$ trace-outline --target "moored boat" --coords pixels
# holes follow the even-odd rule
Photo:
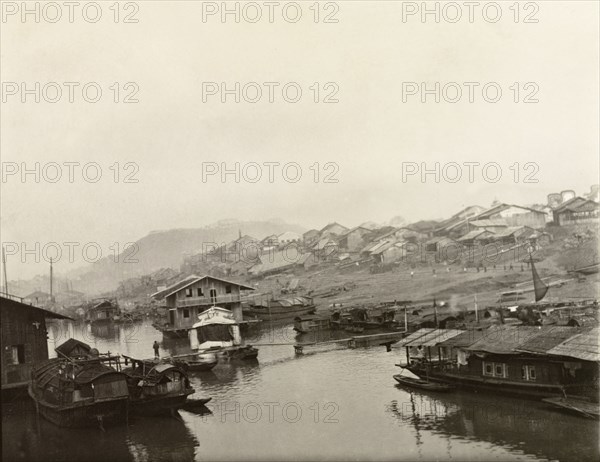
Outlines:
[[[280,321],[281,320],[292,320],[296,317],[303,316],[315,313],[316,307],[313,302],[312,298],[304,296],[296,296],[294,297],[263,302],[253,304],[249,308],[244,309],[244,313],[249,316],[264,320]]]
[[[165,363],[155,360],[138,360],[124,355],[126,363],[131,362],[131,367],[123,369],[123,373],[127,375],[127,381],[129,389],[131,409],[133,413],[145,415],[158,415],[172,413],[185,405],[188,396],[194,393],[194,389],[190,385],[189,379],[184,371],[174,364]]]
[[[392,377],[401,385],[416,388],[428,391],[442,392],[446,392],[450,391],[455,388],[447,384],[433,382],[416,378],[407,377],[400,374],[397,374]]]
[[[96,299],[83,309],[86,311],[86,321],[95,324],[105,324],[120,320],[121,314],[119,306],[116,300],[108,299]]]
[[[564,397],[556,396],[558,397],[545,398],[541,400],[556,407],[591,419],[600,419],[600,404],[597,402],[592,402],[588,400]]]
[[[55,358],[46,361],[34,368],[28,390],[30,396],[35,402],[37,411],[45,418],[56,425],[67,427],[80,427],[122,422],[127,418],[129,394],[126,375],[104,364],[99,357],[88,359]]]
[[[256,360],[258,354],[258,350],[250,345],[243,345],[241,336],[239,323],[234,320],[233,313],[229,310],[218,307],[212,307],[198,315],[199,321],[192,326],[188,333],[190,342],[190,346],[196,355],[201,354],[215,354],[219,359],[228,360]]]
[[[294,319],[294,330],[299,334],[303,334],[316,331],[325,330],[329,330],[331,327],[330,319],[325,317],[311,316],[299,316]]]
[[[599,328],[580,328],[560,326],[525,326],[499,325],[481,329],[461,331],[450,329],[420,329],[401,340],[398,345],[406,348],[407,363],[404,367],[421,379],[453,385],[462,388],[541,399],[559,396],[588,400],[597,400],[600,352],[597,340]]]
[[[192,354],[172,356],[167,360],[176,365],[185,371],[211,371],[218,363],[218,358],[216,354],[208,353],[201,354],[197,353],[192,353]]]

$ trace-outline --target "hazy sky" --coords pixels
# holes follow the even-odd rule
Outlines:
[[[446,217],[468,204],[489,205],[494,199],[523,204],[543,202],[547,194],[570,188],[583,195],[598,178],[598,1],[537,1],[539,11],[520,9],[517,24],[509,2],[502,2],[502,18],[496,23],[486,21],[478,8],[470,24],[467,7],[461,1],[463,17],[456,23],[447,22],[457,13],[448,9],[437,24],[431,15],[423,23],[419,14],[402,18],[402,2],[344,1],[321,6],[318,24],[314,22],[313,2],[299,2],[303,15],[296,24],[285,21],[279,5],[270,24],[268,7],[261,1],[262,19],[250,24],[257,10],[246,9],[238,24],[232,14],[223,23],[218,13],[203,20],[203,2],[137,2],[139,12],[121,5],[118,24],[108,2],[101,2],[102,18],[89,24],[77,9],[70,24],[66,5],[58,22],[48,23],[57,13],[48,9],[37,24],[34,17],[6,14],[1,25],[1,78],[3,86],[1,117],[2,185],[2,242],[65,242],[99,242],[106,253],[109,243],[134,241],[152,230],[202,226],[223,218],[255,219],[277,217],[309,227],[320,227],[333,220],[352,226],[368,220],[383,222],[399,214],[410,220]],[[486,181],[478,166],[471,184],[464,164],[462,180],[453,183],[429,175],[423,184],[418,174],[402,179],[403,162],[433,168],[435,163],[497,162],[503,175],[497,183]],[[221,95],[203,95],[203,82],[225,82],[230,89],[255,81],[264,93],[258,102],[221,100]],[[213,175],[203,182],[202,165],[225,162],[229,168],[254,162],[262,166],[263,178],[256,183]],[[48,179],[54,177],[53,161],[62,167],[62,178],[56,183],[8,174],[15,165],[32,169],[37,161]],[[297,163],[303,175],[296,183],[286,182],[280,166],[274,168],[274,181],[269,183],[266,162]],[[423,83],[447,88],[438,104],[430,94],[423,104],[420,94],[406,94]],[[11,263],[11,279],[44,271],[40,265]],[[92,81],[103,89],[97,103],[84,102],[81,88]],[[103,171],[97,183],[84,180],[81,166],[95,162]],[[30,94],[23,104],[20,83],[32,90],[40,82],[40,103]],[[294,99],[297,85],[303,90],[298,103],[285,102],[281,88],[289,82],[287,97]],[[497,103],[485,102],[481,88],[489,82],[487,97],[493,100],[497,86],[503,92]],[[327,162],[336,166],[335,183],[324,183]],[[137,85],[136,104],[121,102]],[[71,104],[65,82],[78,82]],[[70,184],[66,162],[79,162]],[[137,183],[124,183],[124,177],[133,170],[135,163]],[[58,82],[63,96],[54,104],[55,88],[48,82]],[[274,82],[274,102],[270,103],[266,82]],[[474,102],[470,104],[466,82],[473,82]],[[461,100],[451,104],[457,85],[463,92]],[[255,98],[254,86],[246,86],[246,99]],[[122,23],[130,11],[138,23]],[[337,103],[322,102],[334,90]],[[514,163],[519,162],[520,177],[514,182]],[[114,183],[115,162],[119,162],[119,183]],[[452,179],[457,171],[448,165],[445,175]],[[539,183],[523,183],[527,172]],[[319,182],[314,181],[315,163],[319,163]],[[338,23],[322,23],[329,13]],[[115,100],[114,83],[119,82],[118,104]],[[257,171],[249,167],[245,172],[252,179]],[[94,86],[89,86],[88,98],[95,98]],[[291,20],[296,12],[291,7],[285,11]],[[523,23],[527,15],[538,23]],[[540,100],[526,105],[524,98]]]

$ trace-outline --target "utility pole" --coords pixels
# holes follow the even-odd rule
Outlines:
[[[53,300],[53,260],[54,259],[50,258],[50,301],[52,304]]]
[[[477,300],[477,296],[475,293],[474,297],[475,315],[475,319],[477,323],[479,322],[478,315],[478,307]]]
[[[4,278],[4,291],[7,295],[9,293],[8,291],[7,276],[6,259],[4,246],[2,246],[2,259]]]

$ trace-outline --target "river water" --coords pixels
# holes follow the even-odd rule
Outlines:
[[[290,343],[296,339],[291,326],[263,326],[248,332],[246,339],[259,345],[259,361],[255,363],[222,363],[209,372],[192,373],[190,379],[196,391],[195,397],[212,397],[205,415],[180,412],[181,420],[166,418],[131,419],[128,426],[99,429],[63,429],[37,418],[32,403],[25,401],[2,403],[2,453],[4,461],[24,460],[89,461],[292,460],[527,460],[596,461],[600,458],[598,445],[599,423],[556,411],[539,402],[459,391],[447,394],[422,393],[399,388],[391,376],[399,371],[394,365],[401,360],[401,350],[387,351],[382,347],[349,350],[332,345],[307,349],[304,355],[296,356]],[[90,329],[86,324],[60,323],[51,325],[50,350],[71,336],[89,343],[102,352],[120,353],[137,357],[153,357],[152,342],[162,337],[147,320],[140,323]],[[161,356],[187,351],[186,339],[162,342]]]

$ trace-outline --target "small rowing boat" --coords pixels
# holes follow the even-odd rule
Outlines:
[[[453,387],[449,385],[441,383],[431,382],[424,380],[416,378],[407,377],[400,374],[397,374],[393,376],[396,381],[401,385],[420,389],[429,391],[442,392],[447,392],[453,390]]]
[[[542,399],[542,401],[557,407],[583,416],[592,419],[600,419],[600,404],[577,398],[553,397]]]

